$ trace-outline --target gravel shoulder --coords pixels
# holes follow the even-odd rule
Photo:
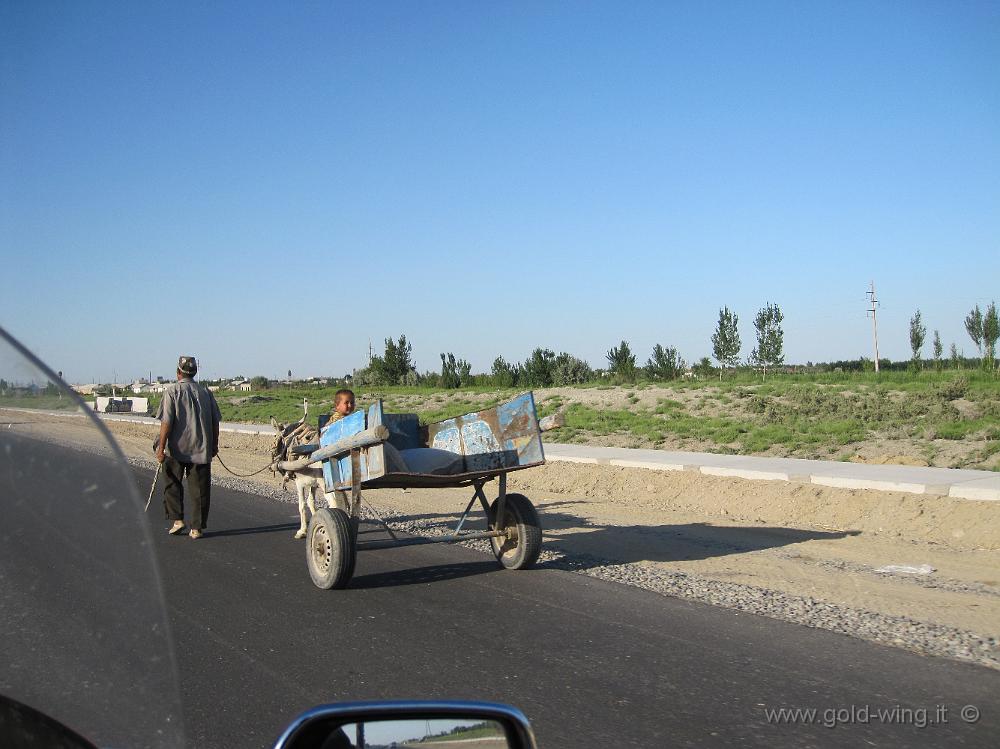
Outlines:
[[[830,630],[923,653],[961,659],[1000,669],[1000,503],[719,477],[588,464],[555,463],[510,475],[509,488],[527,495],[540,511],[544,532],[542,566],[566,569],[662,593]],[[457,520],[472,492],[454,489],[427,491],[382,490],[365,493],[365,499],[377,513],[410,532],[441,533]],[[86,448],[99,446],[97,432],[82,419],[0,411],[0,426]],[[224,433],[220,454],[234,472],[249,473],[269,463],[269,440],[265,437]],[[153,426],[107,422],[120,446],[133,462],[151,466]],[[294,503],[294,494],[281,490],[281,479],[265,471],[252,479],[234,479],[216,463],[213,479],[238,489]],[[934,568],[930,575],[878,571],[888,565]]]

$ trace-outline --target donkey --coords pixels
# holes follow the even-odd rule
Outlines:
[[[286,471],[279,469],[283,475],[282,489],[285,489],[289,478],[295,482],[301,526],[294,536],[295,540],[305,538],[307,527],[306,508],[307,504],[311,517],[316,511],[315,498],[321,493],[325,497],[328,507],[347,510],[346,496],[341,492],[327,492],[322,470],[319,466],[311,466],[295,471]],[[271,449],[272,459],[276,462],[289,459],[293,447],[304,444],[312,444],[318,439],[318,432],[305,422],[307,415],[307,406],[303,417],[298,421],[285,425],[278,422],[272,417],[271,422],[277,433]]]

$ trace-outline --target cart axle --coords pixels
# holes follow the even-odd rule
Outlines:
[[[471,532],[438,537],[419,537],[395,540],[381,540],[358,542],[357,547],[358,551],[372,549],[390,548],[440,543],[453,543],[471,540],[505,537],[509,534],[506,530],[499,531],[493,531]]]

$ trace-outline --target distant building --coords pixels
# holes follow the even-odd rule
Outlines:
[[[100,413],[125,413],[148,414],[148,398],[117,398],[97,396],[93,404],[94,410]]]

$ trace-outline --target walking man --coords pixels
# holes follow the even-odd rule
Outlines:
[[[166,388],[157,414],[161,422],[160,432],[156,450],[157,459],[162,465],[165,478],[164,501],[168,521],[173,521],[168,533],[175,535],[184,531],[184,495],[183,480],[186,474],[191,509],[189,534],[192,539],[201,538],[203,529],[207,526],[210,503],[211,463],[218,451],[220,412],[214,396],[206,387],[194,381],[197,370],[196,359],[190,356],[180,356],[177,367],[177,381]]]

